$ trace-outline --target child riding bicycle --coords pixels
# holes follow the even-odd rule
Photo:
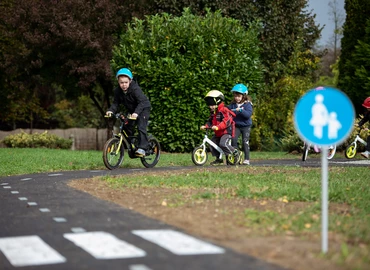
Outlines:
[[[219,90],[213,90],[207,93],[204,99],[210,110],[210,117],[205,125],[201,126],[201,129],[211,128],[214,132],[214,135],[211,140],[223,150],[226,155],[234,154],[235,160],[239,160],[239,151],[230,144],[230,140],[233,138],[235,130],[235,124],[233,120],[235,114],[227,108],[224,104],[224,96]],[[211,165],[215,165],[222,164],[223,160],[218,158],[219,154],[217,150],[212,147],[211,148],[212,155],[216,157],[215,161],[211,162]]]
[[[363,118],[358,124],[359,127],[363,126],[366,122],[370,122],[370,97],[367,97],[364,101],[362,105],[362,106],[366,108],[366,113],[365,113]],[[369,158],[370,154],[370,134],[367,138],[367,142],[366,151],[361,153],[360,153],[363,157],[368,158]],[[365,130],[368,130],[368,128],[365,128]]]
[[[112,114],[117,112],[120,105],[123,104],[127,111],[131,114],[131,118],[136,120],[139,135],[138,136],[138,148],[135,153],[139,157],[145,156],[145,151],[148,147],[148,140],[147,129],[151,106],[149,99],[146,96],[135,80],[133,80],[133,76],[131,72],[128,68],[123,68],[117,71],[116,77],[118,81],[119,86],[114,90],[114,99],[113,103],[106,113],[107,116],[111,116]],[[133,122],[129,129],[133,130]]]
[[[231,90],[234,98],[232,102],[228,107],[231,110],[237,115],[234,118],[236,128],[235,131],[235,136],[232,141],[233,147],[238,148],[238,139],[241,134],[242,136],[242,146],[244,154],[244,158],[243,165],[249,165],[250,154],[249,140],[251,131],[252,121],[253,105],[248,96],[248,88],[243,84],[236,84]]]

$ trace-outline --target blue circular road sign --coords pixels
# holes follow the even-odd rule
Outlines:
[[[299,136],[305,141],[320,146],[329,146],[334,144],[338,144],[344,141],[350,134],[354,125],[355,113],[352,103],[348,97],[341,91],[335,88],[329,87],[319,87],[309,91],[299,99],[296,105],[294,113],[294,124]]]

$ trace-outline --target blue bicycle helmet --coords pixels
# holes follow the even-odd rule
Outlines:
[[[248,87],[243,84],[237,84],[232,88],[231,92],[235,92],[245,95],[243,94],[248,94]]]
[[[132,72],[127,68],[122,68],[119,70],[118,71],[116,75],[117,80],[119,76],[125,76],[129,77],[130,80],[134,79],[133,78]]]

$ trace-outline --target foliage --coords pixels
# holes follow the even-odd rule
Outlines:
[[[22,131],[21,133],[10,135],[4,138],[2,142],[8,147],[17,148],[43,148],[66,149],[70,149],[72,145],[72,140],[62,138],[57,136],[53,134],[50,134],[46,131],[40,134],[39,133],[31,134],[26,133]]]
[[[366,51],[366,44],[369,44],[370,34],[368,29],[369,25],[368,21],[370,12],[370,4],[369,0],[345,0],[346,20],[343,27],[343,37],[341,41],[341,45],[342,49],[341,56],[339,63],[339,75],[338,88],[345,92],[352,101],[356,109],[357,113],[361,113],[363,108],[360,106],[365,98],[370,95],[370,91],[369,84],[366,84],[366,77],[368,77],[369,67],[369,55]]]
[[[131,13],[124,13],[137,5],[126,6],[120,0],[82,1],[69,0],[61,1],[50,1],[36,0],[32,1],[4,0],[0,6],[0,75],[0,87],[5,89],[2,101],[6,106],[2,107],[7,109],[1,111],[1,119],[8,121],[24,118],[22,114],[24,110],[28,115],[34,114],[44,119],[48,116],[40,112],[50,112],[52,106],[56,99],[54,85],[61,85],[66,97],[70,100],[76,100],[82,95],[88,95],[92,100],[102,115],[104,105],[101,101],[109,102],[109,97],[112,88],[110,63],[112,48],[118,31],[124,20],[131,20]],[[96,93],[96,86],[101,86],[105,92],[102,96]],[[35,100],[34,104],[27,102],[31,100]],[[20,108],[16,108],[18,104]]]
[[[293,53],[287,66],[287,71],[284,77],[268,86],[260,92],[259,100],[256,111],[256,117],[258,125],[255,129],[261,138],[261,149],[266,150],[274,150],[280,144],[279,141],[282,137],[294,131],[293,116],[295,105],[299,99],[308,89],[312,88],[312,80],[314,73],[318,66],[320,59],[308,51],[301,52],[301,43],[297,42]]]
[[[207,92],[214,89],[222,91],[226,97],[226,104],[231,101],[231,89],[235,84],[240,82],[249,86],[251,93],[257,93],[262,77],[262,71],[259,59],[258,35],[259,23],[253,23],[247,32],[237,20],[223,17],[220,12],[213,13],[208,11],[204,17],[194,16],[187,8],[181,17],[176,17],[166,14],[147,17],[145,21],[136,19],[127,26],[127,31],[121,35],[119,45],[115,47],[113,53],[112,68],[116,70],[121,67],[130,67],[135,77],[150,99],[152,106],[151,118],[153,122],[150,127],[151,132],[159,138],[165,151],[190,152],[195,145],[200,143],[202,135],[198,128],[208,119],[209,112],[203,99]]]
[[[179,16],[185,7],[189,7],[194,14],[205,14],[205,8],[209,8],[212,11],[220,10],[224,16],[240,20],[247,30],[253,21],[258,20],[262,22],[262,28],[259,37],[262,49],[262,61],[266,70],[266,81],[270,82],[284,76],[286,66],[294,49],[294,45],[297,40],[303,40],[302,50],[304,51],[312,47],[320,35],[321,29],[316,25],[314,20],[315,16],[308,9],[307,0],[297,0],[293,1],[289,0],[278,1],[272,0],[258,0],[254,1],[248,0],[232,0],[228,1],[216,0],[180,0],[176,1],[168,0],[156,0],[152,8],[153,14],[165,12]]]

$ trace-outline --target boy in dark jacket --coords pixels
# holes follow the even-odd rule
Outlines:
[[[111,114],[117,112],[121,104],[126,108],[127,112],[131,114],[131,119],[136,119],[137,126],[139,135],[138,136],[138,148],[136,152],[136,156],[145,156],[145,151],[148,147],[148,142],[147,129],[151,106],[150,102],[139,86],[136,81],[133,80],[133,76],[131,72],[128,68],[123,68],[117,71],[116,77],[118,81],[119,86],[114,91],[114,99],[113,103],[106,113],[107,116],[111,116]]]
[[[239,151],[230,144],[230,140],[233,138],[235,130],[235,124],[233,120],[235,114],[228,109],[223,102],[224,96],[219,90],[213,90],[208,92],[205,98],[205,100],[211,112],[211,114],[206,124],[200,127],[202,129],[211,128],[215,133],[211,140],[223,150],[226,155],[234,154],[235,160],[239,160]],[[219,159],[219,155],[218,151],[211,146],[212,155],[216,157],[215,161],[211,162],[211,165],[223,164],[223,160]]]

